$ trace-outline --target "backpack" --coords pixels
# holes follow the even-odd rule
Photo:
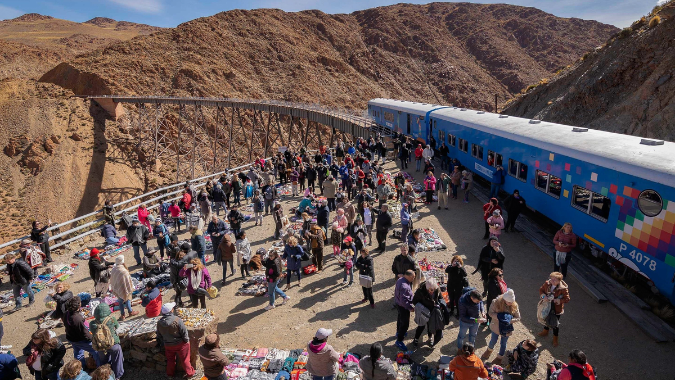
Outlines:
[[[163,215],[168,215],[169,213],[169,208],[171,204],[168,202],[163,202],[160,207],[160,214]]]
[[[265,191],[265,199],[270,200],[274,199],[274,194],[273,189],[271,184]]]
[[[106,351],[110,349],[114,344],[114,339],[110,330],[107,323],[113,315],[111,314],[104,319],[98,327],[96,331],[92,336],[92,347],[97,351]]]

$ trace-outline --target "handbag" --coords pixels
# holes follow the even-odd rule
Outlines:
[[[537,306],[537,318],[539,323],[543,325],[547,326],[547,318],[550,312],[551,306],[551,302],[546,298],[541,298]]]
[[[184,278],[178,282],[177,283],[176,285],[179,290],[183,291],[187,289],[188,283],[188,279],[186,278]]]
[[[372,288],[373,281],[372,277],[365,275],[359,275],[359,282],[362,287],[368,288]]]
[[[198,295],[202,295],[206,296],[210,294],[209,293],[205,288],[201,287],[200,287],[194,291]]]

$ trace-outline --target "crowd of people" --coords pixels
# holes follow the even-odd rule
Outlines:
[[[389,202],[400,204],[400,252],[391,265],[395,282],[393,306],[397,310],[396,347],[407,352],[406,340],[411,318],[416,325],[411,345],[417,348],[426,329],[428,347],[438,346],[452,317],[458,318],[457,355],[449,365],[457,380],[484,377],[485,366],[499,342],[496,357],[490,362],[507,366],[513,378],[526,378],[534,372],[538,361],[538,343],[529,338],[508,349],[509,339],[521,317],[514,290],[506,286],[504,264],[507,259],[499,239],[502,232],[514,232],[514,223],[527,204],[516,189],[502,204],[498,199],[500,186],[493,187],[490,201],[483,206],[486,245],[481,250],[473,273],[481,272],[482,290],[471,286],[462,256],[452,256],[444,282],[425,277],[416,260],[420,235],[412,216],[416,208],[438,201],[437,209],[447,209],[462,189],[464,202],[468,202],[473,182],[472,173],[456,159],[449,158],[447,146],[415,145],[408,136],[398,135],[393,137],[394,157],[400,160],[401,171],[393,175],[382,168],[389,153],[381,136],[349,143],[338,142],[333,149],[322,147],[317,153],[284,151],[267,160],[258,158],[248,170],[223,174],[217,181],[210,181],[200,190],[186,182],[179,200],[160,205],[157,217],[142,204],[124,227],[135,260],[146,278],[168,271],[175,294],[173,302],[164,303],[156,283],[149,281],[141,296],[146,316],[161,316],[157,332],[163,338],[169,376],[173,376],[178,361],[188,375],[195,374],[190,362],[187,329],[173,308],[184,307],[182,292],[187,291],[192,308],[206,308],[207,296],[215,283],[207,267],[213,262],[222,267],[222,286],[236,276],[235,258],[242,279],[251,275],[250,270],[263,271],[268,285],[269,302],[265,310],[275,309],[278,296],[287,304],[293,277],[300,288],[304,266],[311,262],[319,274],[325,267],[325,247],[332,244],[332,256],[344,271],[337,281],[350,288],[356,277],[364,295],[361,301],[374,309],[375,254],[384,252],[394,221]],[[90,251],[89,270],[97,298],[110,292],[119,303],[119,317],[114,317],[106,304],[99,305],[87,330],[79,313],[81,300],[68,291],[68,283],[60,283],[51,295],[57,304],[52,317],[62,319],[77,362],[63,364],[64,344],[45,330],[35,332],[23,353],[33,359],[28,366],[37,379],[55,379],[59,372],[62,379],[86,379],[84,353],[90,352],[99,368],[91,377],[119,379],[124,372],[122,351],[114,328],[127,317],[139,314],[131,306],[134,289],[130,272],[121,255],[109,262],[95,248]],[[554,271],[539,289],[543,329],[539,336],[543,338],[553,329],[553,346],[559,345],[560,318],[570,298],[564,278],[576,238],[569,223],[555,236],[556,258]],[[23,242],[20,253],[5,257],[18,309],[22,307],[20,292],[28,293],[29,305],[35,301],[30,285],[42,264],[51,261],[48,236],[49,224],[33,223],[32,241]],[[309,358],[307,368],[316,380],[333,380],[337,353],[326,341],[333,331],[321,328],[307,347]],[[283,240],[283,251],[260,249],[254,253],[243,225],[247,220],[240,207],[253,204],[253,227],[261,225],[271,213],[275,227],[271,237]],[[219,336],[209,334],[199,351],[206,378],[224,380],[224,366],[229,363],[219,350]],[[395,379],[395,372],[382,356],[382,347],[375,343],[360,363],[364,379]],[[582,351],[572,351],[569,365],[548,368],[550,378],[565,379],[592,372]],[[114,208],[106,201],[101,234],[107,245],[120,243]],[[423,181],[424,195],[420,204],[412,187],[403,174],[411,158],[416,159],[416,170],[426,173]],[[489,328],[491,336],[487,348],[480,358],[474,354],[477,334],[480,327]],[[301,199],[296,206],[286,212],[281,204],[280,186],[290,185],[291,200]],[[180,243],[178,235],[183,224],[190,233],[189,242]],[[213,260],[207,261],[206,235],[213,245]],[[153,237],[158,249],[147,248]],[[437,171],[433,161],[442,163]],[[286,287],[279,288],[285,276]],[[291,220],[302,223],[299,229]]]

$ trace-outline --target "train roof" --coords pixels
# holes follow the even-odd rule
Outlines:
[[[394,110],[420,115],[426,115],[426,113],[432,110],[436,109],[440,107],[448,107],[425,103],[421,103],[406,101],[387,99],[377,98],[369,101],[369,105],[383,106]]]
[[[374,99],[373,104],[399,109],[409,108],[428,112],[434,110],[432,116],[437,119],[444,120],[550,151],[572,157],[593,164],[642,178],[671,187],[675,187],[675,143],[671,142],[641,138],[641,137],[559,124],[455,107],[445,107],[434,105],[384,99]],[[661,145],[648,145],[656,143]]]

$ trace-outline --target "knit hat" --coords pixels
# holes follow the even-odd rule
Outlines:
[[[362,221],[361,215],[359,214],[358,213],[355,219],[355,221]]]
[[[511,289],[507,289],[506,294],[505,292],[502,296],[503,300],[510,303],[515,302],[515,295],[513,290]]]
[[[499,211],[501,210],[497,209],[493,211],[493,215],[498,216],[502,213]]]
[[[352,237],[350,236],[348,236],[344,238],[344,241],[350,243],[352,242]]]
[[[124,264],[125,261],[124,256],[120,256],[122,255],[115,257],[115,263],[116,265],[120,265]]]
[[[212,346],[216,344],[218,340],[218,335],[216,334],[210,334],[205,337],[205,344]]]
[[[98,257],[99,253],[99,252],[97,248],[93,248],[90,252],[90,257]]]

